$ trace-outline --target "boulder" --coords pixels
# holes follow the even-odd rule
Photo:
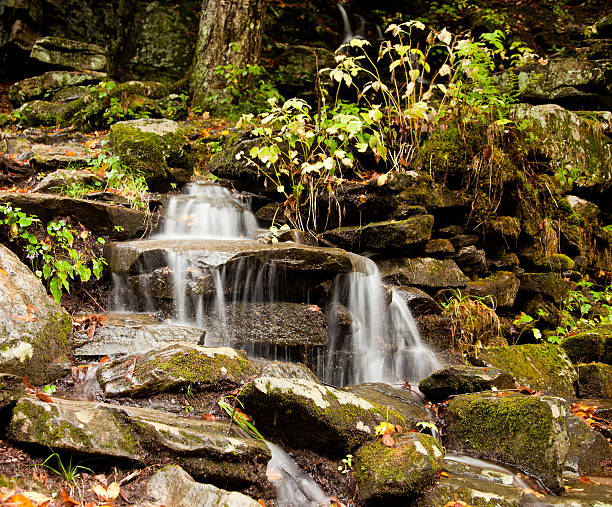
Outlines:
[[[511,465],[538,479],[550,490],[557,494],[565,491],[562,475],[565,461],[570,445],[566,427],[566,418],[569,413],[569,406],[560,398],[533,396],[526,396],[515,394],[500,396],[496,393],[462,395],[454,398],[449,403],[446,415],[446,437],[444,443],[447,449],[473,456],[490,459]]]
[[[106,72],[109,64],[106,52],[99,46],[57,37],[45,37],[35,42],[30,55],[30,57],[42,62],[66,69],[72,69],[86,71],[97,71]]]
[[[103,184],[103,179],[96,174],[89,171],[79,170],[58,170],[45,176],[41,181],[36,184],[32,190],[34,192],[46,192],[56,194],[61,193],[64,188],[71,185],[94,186],[101,188]]]
[[[581,476],[592,475],[599,476],[605,473],[606,468],[612,459],[612,449],[604,436],[597,431],[591,428],[582,418],[569,414],[567,417],[567,432],[569,437],[570,445],[565,464],[565,470]]]
[[[356,226],[342,227],[328,231],[323,234],[323,239],[340,247],[353,251],[360,252],[370,250],[402,250],[414,245],[422,243],[430,239],[434,220],[432,215],[417,215],[404,220],[380,222],[372,222],[362,227]]]
[[[307,379],[259,376],[249,383],[240,394],[240,399],[244,406],[244,411],[254,419],[256,427],[262,434],[271,439],[281,439],[297,447],[310,448],[331,456],[342,456],[353,451],[357,447],[375,436],[375,428],[382,420],[405,426],[405,419],[394,410],[370,402],[352,393],[328,386]]]
[[[573,363],[584,363],[601,361],[604,355],[605,349],[605,342],[606,338],[605,331],[595,328],[595,329],[580,332],[563,338],[560,345]],[[608,336],[612,336],[612,330],[610,330]]]
[[[366,383],[357,385],[345,387],[344,389],[380,406],[391,408],[403,416],[406,422],[405,429],[412,430],[418,430],[417,422],[427,421],[435,423],[435,419],[430,411],[425,408],[425,402],[419,395],[412,391],[407,389],[398,389],[383,383]]]
[[[178,465],[167,465],[154,473],[148,481],[146,487],[146,492],[149,499],[156,504],[168,507],[188,507],[209,505],[229,507],[261,507],[260,503],[247,496],[237,492],[230,492],[216,487],[210,484],[198,483]]]
[[[214,155],[210,160],[207,169],[214,175],[220,178],[232,180],[245,180],[253,183],[264,181],[264,176],[260,174],[257,168],[251,164],[247,164],[249,153],[253,147],[258,147],[262,145],[262,140],[258,138],[254,139],[241,140],[237,144],[222,151]]]
[[[381,274],[385,282],[394,285],[403,285],[416,286],[420,288],[434,290],[445,288],[463,288],[468,284],[465,276],[454,261],[449,259],[442,260],[430,258],[417,258],[413,259],[405,258],[382,260],[378,264]]]
[[[96,84],[105,79],[107,75],[102,72],[60,71],[51,71],[38,76],[31,77],[13,84],[9,90],[9,98],[14,106],[19,106],[24,103],[37,99],[41,99],[62,89],[87,85]]]
[[[355,452],[355,475],[359,485],[359,500],[366,505],[390,505],[396,503],[405,503],[410,500],[414,500],[419,493],[434,483],[441,471],[444,452],[439,443],[432,436],[416,433],[411,433],[404,435],[394,436],[395,445],[390,447],[385,446],[379,439],[364,445]]]
[[[451,256],[455,253],[455,249],[449,239],[442,238],[438,238],[436,239],[432,239],[426,242],[422,250],[422,254],[427,257],[434,257],[445,258]]]
[[[319,382],[315,374],[308,367],[301,363],[278,361],[271,361],[262,368],[260,375],[266,377],[280,378],[278,379],[288,378],[305,380],[315,382]]]
[[[506,271],[513,270],[519,265],[519,261],[518,256],[514,253],[509,253],[493,258],[487,258],[487,268],[492,271],[497,270]]]
[[[502,73],[500,81],[503,88],[507,90],[514,88],[520,91],[522,98],[528,102],[553,102],[567,105],[572,108],[578,104],[593,103],[604,109],[609,108],[612,104],[609,96],[612,89],[611,84],[611,72],[608,64],[605,60],[599,61],[588,61],[571,58],[556,58],[547,60],[545,64],[533,63]]]
[[[104,313],[99,316],[103,324],[96,328],[91,339],[84,330],[75,332],[75,347],[74,352],[75,356],[84,361],[96,360],[107,355],[112,359],[117,359],[133,353],[136,344],[140,353],[155,349],[165,348],[169,343],[178,342],[189,342],[195,344],[204,344],[206,330],[196,327],[161,322],[146,314],[114,313]]]
[[[515,389],[514,379],[508,374],[496,368],[465,366],[450,366],[435,372],[419,382],[418,388],[430,402],[438,403],[448,399],[452,396],[490,390],[494,388],[501,390],[506,389]]]
[[[520,283],[516,276],[511,272],[499,271],[494,273],[490,276],[476,281],[471,281],[467,283],[466,293],[471,296],[476,296],[482,298],[492,298],[496,308],[508,308],[513,306],[519,287]]]
[[[495,216],[488,219],[484,224],[484,233],[485,231],[487,241],[494,240],[499,241],[503,241],[506,247],[510,247],[514,246],[521,232],[521,226],[520,221],[518,218],[510,216]]]
[[[237,430],[230,430],[229,436],[227,423],[208,421],[198,418],[186,418],[150,409],[53,398],[53,403],[47,403],[34,396],[28,396],[20,399],[15,406],[9,428],[10,438],[14,441],[52,447],[56,451],[74,452],[89,455],[132,460],[144,464],[157,464],[170,460],[183,468],[196,479],[213,483],[243,487],[260,483],[265,479],[265,465],[272,456],[264,442],[240,436]]]
[[[13,406],[15,402],[25,394],[25,386],[23,382],[23,379],[11,374],[0,373],[0,410]]]
[[[49,297],[39,278],[34,275],[31,270],[22,263],[14,253],[4,246],[0,244],[0,314],[2,322],[0,336],[0,373],[16,375],[22,378],[26,376],[33,384],[42,384],[64,376],[70,367],[71,341],[72,324],[69,316],[63,308]]]
[[[578,379],[578,375],[570,360],[560,347],[550,344],[527,344],[504,347],[485,348],[479,351],[478,358],[468,357],[469,361],[477,366],[495,367],[510,374],[517,381],[521,384],[548,395],[557,396],[571,400],[575,397],[575,385]]]
[[[601,363],[591,363],[589,364],[581,364],[577,365],[578,375],[578,393],[581,398],[585,398],[612,399],[612,365]]]
[[[485,251],[481,249],[478,249],[473,245],[461,247],[453,257],[453,259],[463,272],[467,274],[478,274],[486,272],[487,268]]]
[[[427,315],[417,316],[416,320],[418,329],[422,339],[426,343],[436,351],[447,351],[452,350],[455,344],[455,337],[460,335],[461,325],[457,317],[450,315],[437,315]]]
[[[11,203],[14,208],[19,208],[28,214],[35,215],[44,223],[57,218],[68,216],[73,217],[76,223],[80,223],[95,235],[102,236],[111,236],[118,239],[124,239],[141,236],[144,232],[146,227],[146,213],[125,207],[102,202],[92,201],[84,199],[77,199],[51,194],[18,193],[5,191],[0,193],[0,203]],[[123,229],[119,231],[114,227],[119,226]]]
[[[402,297],[408,306],[413,316],[417,317],[423,315],[439,315],[442,311],[442,307],[430,296],[425,292],[415,287],[398,286],[394,288],[397,294]]]
[[[521,276],[519,291],[523,293],[532,294],[541,294],[555,303],[555,304],[560,305],[567,295],[568,291],[568,287],[561,274],[552,272],[546,273],[525,273]]]
[[[107,398],[124,396],[141,397],[164,392],[176,392],[190,385],[196,390],[207,390],[218,391],[231,390],[245,383],[249,378],[257,373],[257,369],[248,360],[245,353],[226,347],[205,347],[186,342],[175,342],[160,350],[151,350],[143,354],[135,355],[116,361],[103,363],[98,371],[97,376]],[[126,372],[131,369],[134,363],[133,374],[127,377]]]
[[[120,158],[121,163],[136,174],[142,174],[151,190],[158,191],[168,190],[172,182],[180,184],[188,182],[193,172],[193,167],[190,160],[190,143],[176,122],[171,120],[155,119],[138,119],[114,123],[111,127],[111,139],[114,151]]]

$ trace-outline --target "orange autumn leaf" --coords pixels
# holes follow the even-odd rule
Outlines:
[[[385,446],[390,447],[394,447],[395,445],[395,441],[391,435],[392,434],[386,433],[388,434],[384,434],[382,438],[382,442]]]
[[[32,314],[37,312],[37,308],[33,305],[29,304],[28,306],[27,304],[27,310]]]
[[[446,478],[450,477],[449,473],[442,471],[440,474],[441,477],[448,477]]]
[[[12,318],[18,321],[25,322],[32,322],[36,320],[37,319],[34,315],[28,314],[24,316],[16,315],[12,315]]]
[[[5,269],[1,268],[0,269],[0,274],[4,275],[8,275],[7,271]]]
[[[213,414],[209,414],[203,413],[202,416],[203,419],[209,421],[215,421],[219,418]]]
[[[71,497],[64,488],[60,492],[60,497],[63,504],[68,507],[71,507],[79,505],[79,503],[73,499]]]
[[[68,150],[66,150],[65,153],[66,156],[76,156],[76,153],[72,151]]]
[[[39,399],[47,403],[53,403],[53,402],[52,398],[48,395],[42,392],[37,392],[36,395]]]
[[[90,148],[95,144],[96,140],[97,139],[90,139],[86,144],[85,146],[89,149]]]
[[[110,360],[109,356],[105,356],[101,358],[100,357],[99,364],[102,364],[106,362],[110,361]]]
[[[24,495],[20,493],[21,494],[16,494],[8,498],[3,504],[4,505],[14,507],[35,507],[31,500]]]

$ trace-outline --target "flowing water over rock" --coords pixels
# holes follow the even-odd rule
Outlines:
[[[193,184],[188,187],[187,194],[174,197],[169,202],[162,231],[149,240],[109,244],[108,258],[115,277],[114,310],[155,312],[161,310],[172,315],[176,323],[206,328],[205,345],[223,345],[244,348],[249,354],[274,359],[310,361],[322,380],[339,386],[364,382],[382,381],[386,382],[417,381],[439,367],[436,358],[422,343],[410,311],[399,293],[385,289],[378,268],[372,260],[339,249],[311,247],[289,242],[268,245],[254,240],[258,231],[255,217],[245,204],[224,188],[209,184]],[[319,308],[316,303],[332,300],[332,304],[345,309],[348,318],[352,323],[349,329],[331,318],[328,310]]]

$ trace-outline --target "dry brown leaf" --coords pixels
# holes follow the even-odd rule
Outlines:
[[[54,403],[51,397],[48,395],[42,392],[36,392],[36,396],[41,400],[47,403]]]
[[[71,497],[65,489],[60,490],[60,497],[63,504],[68,507],[71,507],[79,505],[79,503],[73,499]]]
[[[385,446],[390,447],[394,447],[395,445],[395,441],[391,435],[392,434],[384,434],[382,438],[382,442]]]

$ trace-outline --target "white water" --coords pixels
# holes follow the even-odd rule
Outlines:
[[[297,465],[287,453],[277,446],[269,442],[266,442],[272,453],[272,457],[267,466],[266,474],[269,481],[274,485],[277,495],[276,500],[279,507],[295,507],[299,506],[310,507],[329,505],[331,498],[327,496],[317,483]]]
[[[166,210],[166,215],[162,231],[157,237],[167,239],[179,238],[202,239],[240,239],[255,238],[257,233],[257,221],[253,213],[229,191],[221,186],[210,184],[189,184],[185,195],[171,197]]]

